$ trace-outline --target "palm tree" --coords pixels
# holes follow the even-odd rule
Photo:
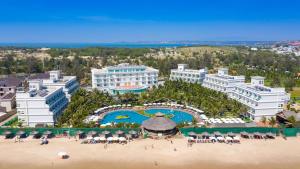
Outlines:
[[[263,115],[260,121],[264,124],[268,123],[267,122],[267,118],[264,116]]]
[[[272,127],[274,127],[276,123],[276,119],[273,117],[272,116],[269,120],[268,119],[269,123]]]
[[[296,120],[294,116],[291,116],[287,118],[288,121],[291,125],[291,127],[295,127],[296,125]]]

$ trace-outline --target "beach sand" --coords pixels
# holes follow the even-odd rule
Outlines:
[[[126,145],[114,144],[110,144],[106,150],[103,144],[82,144],[74,139],[62,138],[51,139],[48,145],[39,146],[39,140],[34,140],[29,138],[20,143],[14,143],[14,139],[10,140],[6,140],[1,137],[0,142],[0,169],[7,169],[17,168],[24,169],[36,169],[40,168],[47,169],[53,168],[64,169],[116,169],[120,168],[125,169],[147,169],[154,168],[161,169],[165,168],[180,169],[229,169],[233,168],[254,169],[300,169],[300,138],[289,138],[285,140],[279,137],[274,140],[242,140],[241,144],[235,144],[231,145],[222,143],[211,144],[207,143],[194,144],[191,148],[187,146],[187,140],[183,138],[179,138],[173,139],[173,145],[170,141],[164,140],[158,140],[146,139],[136,140]],[[65,160],[59,159],[57,153],[61,151],[66,151],[71,157]]]

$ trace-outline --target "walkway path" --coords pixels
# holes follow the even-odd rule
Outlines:
[[[11,116],[2,122],[0,122],[0,126],[4,125],[5,123],[11,120],[16,117],[17,117],[17,114],[15,114]]]

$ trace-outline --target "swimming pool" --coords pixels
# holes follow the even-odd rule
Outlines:
[[[142,124],[142,122],[150,118],[143,115],[142,115],[133,110],[115,110],[117,111],[113,111],[104,116],[104,117],[100,122],[101,124],[112,123],[133,123]],[[178,110],[168,109],[154,108],[156,109],[149,109],[145,110],[146,113],[153,114],[160,112],[167,115],[170,114],[171,114],[174,116],[170,119],[172,120],[176,123],[189,122],[191,122],[193,118],[193,116],[183,111]],[[117,117],[120,116],[126,116],[129,118],[118,119]]]

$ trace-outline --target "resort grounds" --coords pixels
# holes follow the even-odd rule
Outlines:
[[[40,140],[29,137],[25,138],[22,142],[15,143],[15,139],[5,139],[2,135],[0,138],[0,169],[7,169],[19,168],[26,169],[37,169],[41,168],[46,169],[54,168],[63,169],[116,169],[120,168],[125,169],[148,169],[153,168],[161,169],[165,168],[180,169],[235,169],[239,168],[248,169],[298,169],[300,165],[300,137],[289,137],[285,139],[281,137],[276,137],[276,139],[241,139],[241,144],[211,143],[198,143],[188,147],[187,138],[179,137],[173,138],[168,140],[164,139],[159,140],[147,139],[137,139],[126,144],[108,144],[107,148],[104,144],[81,144],[81,141],[77,141],[73,138],[55,138],[49,139],[49,144],[45,145],[40,145]],[[60,159],[57,154],[62,151],[68,152],[69,159]]]

